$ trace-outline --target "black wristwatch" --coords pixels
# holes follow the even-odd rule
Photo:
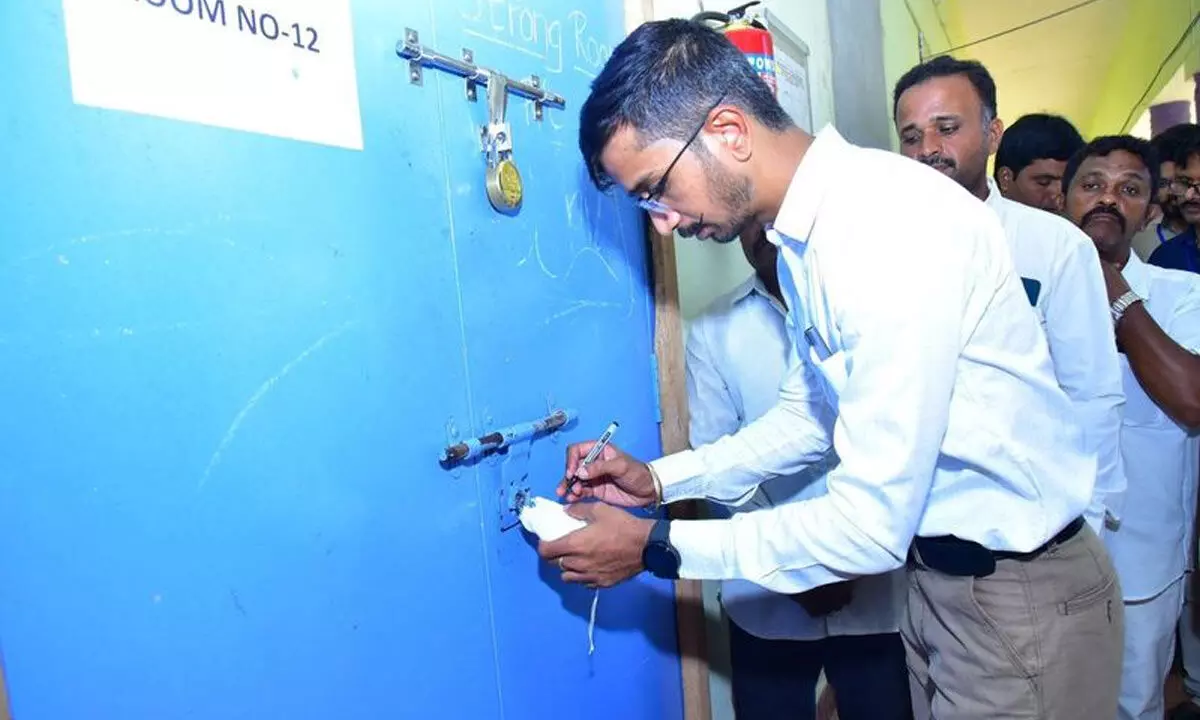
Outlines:
[[[642,561],[647,570],[657,577],[665,579],[679,579],[680,556],[678,552],[670,543],[669,537],[670,529],[670,521],[666,519],[658,519],[654,525],[650,533],[642,553]]]

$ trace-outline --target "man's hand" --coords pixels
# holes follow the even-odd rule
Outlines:
[[[567,450],[565,477],[557,489],[557,494],[567,502],[575,502],[587,498],[598,499],[608,504],[626,507],[643,507],[651,505],[657,500],[657,493],[648,465],[632,458],[614,445],[607,445],[598,458],[585,468],[580,467],[581,462],[594,445],[595,440],[572,444]]]
[[[792,599],[799,603],[812,618],[820,618],[841,610],[850,603],[853,597],[853,581],[849,580],[818,587],[800,594],[792,595]]]
[[[1114,265],[1101,259],[1100,261],[1102,268],[1108,297],[1110,304],[1118,299],[1126,293],[1130,291],[1130,287],[1122,275],[1120,270]]]
[[[642,553],[653,525],[654,520],[638,518],[623,510],[600,503],[587,503],[568,506],[567,511],[573,517],[586,521],[589,525],[553,541],[539,543],[538,552],[541,557],[559,567],[564,582],[611,587],[643,571]]]

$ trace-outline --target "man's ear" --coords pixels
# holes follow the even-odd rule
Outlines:
[[[710,142],[721,148],[730,156],[741,163],[747,161],[753,153],[753,140],[751,134],[751,122],[744,112],[736,107],[722,105],[712,111],[705,126],[704,132]],[[709,146],[715,151],[717,147]]]
[[[996,180],[1002,195],[1008,196],[1013,183],[1015,179],[1014,175],[1011,169],[1007,167],[1000,167],[996,173]]]
[[[988,152],[989,156],[995,154],[998,149],[1004,130],[1003,122],[998,118],[994,118],[988,125],[987,130]]]

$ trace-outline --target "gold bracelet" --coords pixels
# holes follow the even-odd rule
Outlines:
[[[655,513],[662,507],[664,499],[664,493],[661,481],[651,464],[647,463],[647,469],[648,469],[653,483],[655,494],[655,501],[651,509]]]

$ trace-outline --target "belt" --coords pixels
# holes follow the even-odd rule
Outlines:
[[[911,548],[919,554],[921,563],[930,568],[951,576],[963,576],[986,577],[995,572],[997,561],[1011,559],[1026,561],[1034,559],[1053,547],[1068,541],[1081,531],[1084,526],[1084,519],[1080,517],[1071,522],[1047,542],[1029,552],[993,551],[976,542],[962,539],[951,535],[932,537],[916,537]]]

